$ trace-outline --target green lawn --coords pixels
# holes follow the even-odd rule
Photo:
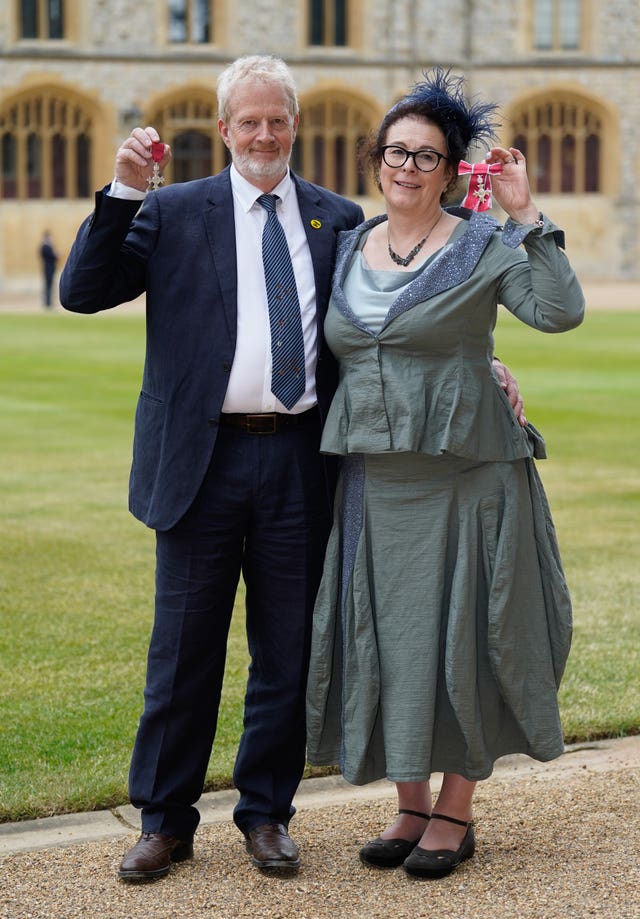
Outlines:
[[[639,732],[640,728],[640,376],[640,313],[597,312],[588,316],[580,328],[564,335],[543,335],[524,327],[510,316],[501,319],[497,340],[501,357],[511,362],[525,396],[527,417],[546,434],[549,458],[539,466],[549,496],[574,604],[575,631],[572,651],[560,695],[567,742]]]
[[[129,515],[126,506],[133,417],[144,351],[144,326],[142,317],[109,315],[85,317],[56,313],[24,316],[0,315],[0,503],[0,821],[114,805],[125,801],[128,762],[141,706],[145,658],[152,613],[154,535]],[[516,374],[525,394],[527,415],[546,435],[550,459],[539,466],[551,501],[575,608],[575,641],[561,695],[567,741],[640,731],[639,553],[640,485],[640,313],[594,313],[579,330],[562,336],[540,335],[504,315],[497,336],[497,349]],[[208,788],[228,786],[240,728],[247,661],[240,596],[234,622],[216,747],[208,775]]]

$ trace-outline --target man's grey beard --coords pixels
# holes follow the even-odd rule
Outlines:
[[[274,160],[263,162],[258,161],[249,154],[237,155],[232,152],[232,156],[233,162],[237,170],[245,177],[253,177],[257,179],[262,179],[267,178],[278,179],[282,177],[288,168],[289,156],[280,156]]]

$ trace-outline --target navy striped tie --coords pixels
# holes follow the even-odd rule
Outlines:
[[[271,391],[287,409],[293,408],[305,391],[305,353],[299,302],[295,279],[286,237],[276,213],[277,196],[263,194],[257,200],[267,212],[267,219],[264,226],[262,240],[262,251],[270,320],[272,365],[272,378]]]

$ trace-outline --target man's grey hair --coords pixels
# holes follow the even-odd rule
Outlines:
[[[219,75],[217,82],[218,117],[227,124],[231,115],[230,97],[234,88],[240,84],[258,82],[281,86],[288,98],[290,112],[292,120],[299,112],[296,87],[293,76],[287,64],[280,58],[269,55],[252,55],[238,58]]]

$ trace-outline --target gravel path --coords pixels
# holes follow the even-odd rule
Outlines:
[[[174,866],[169,877],[151,884],[129,885],[116,880],[116,869],[123,852],[137,837],[18,853],[0,861],[0,919],[246,919],[369,919],[426,917],[430,919],[640,919],[640,743],[633,737],[621,756],[595,759],[567,755],[544,767],[497,770],[493,778],[478,787],[475,810],[478,844],[476,856],[447,878],[435,882],[411,880],[401,871],[378,871],[363,867],[357,859],[358,848],[393,818],[394,800],[390,792],[375,800],[352,798],[336,804],[329,794],[325,805],[301,806],[291,831],[302,848],[303,868],[293,877],[263,874],[251,866],[237,831],[228,821],[202,826],[197,835],[195,860]]]

